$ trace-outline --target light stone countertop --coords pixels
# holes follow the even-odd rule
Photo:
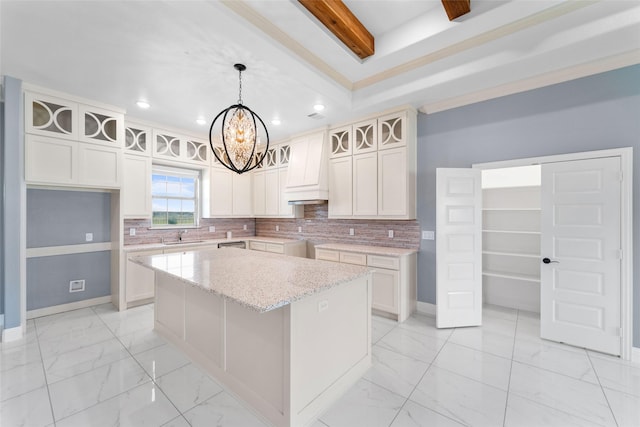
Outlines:
[[[218,294],[259,312],[265,312],[279,308],[302,298],[369,274],[372,270],[366,267],[336,263],[235,248],[220,248],[222,249],[188,251],[166,254],[132,257],[131,261],[169,275],[187,284]]]
[[[417,253],[417,250],[413,249],[395,248],[378,246],[360,245],[341,244],[335,243],[329,243],[325,244],[320,244],[315,246],[315,249],[324,249],[341,251],[346,252],[364,253],[366,254],[386,256],[392,256],[399,257]]]
[[[244,241],[255,241],[286,244],[289,243],[302,241],[302,240],[278,238],[255,236],[248,236],[240,237],[228,239],[215,239],[189,242],[188,240],[183,243],[175,244],[154,243],[134,245],[127,245],[123,246],[123,252],[133,252],[149,250],[166,249],[178,248],[188,250],[199,247],[206,246],[216,246],[220,243]]]

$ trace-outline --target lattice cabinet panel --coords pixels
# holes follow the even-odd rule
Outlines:
[[[286,166],[289,164],[290,156],[290,144],[288,143],[283,143],[278,146],[278,165],[281,167]]]
[[[193,161],[199,163],[208,164],[209,160],[209,146],[208,142],[201,141],[194,139],[189,139],[185,140],[186,147],[185,152],[186,160]]]
[[[123,114],[87,105],[79,104],[79,128],[80,132],[79,136],[79,140],[86,142],[100,144],[113,147],[122,147],[124,139],[124,116]]]
[[[181,160],[181,139],[179,136],[163,131],[154,131],[153,157],[161,157],[174,160]]]
[[[329,133],[330,149],[330,153],[329,157],[333,158],[351,155],[352,153],[352,126],[345,126],[347,127],[333,129]]]
[[[78,104],[64,99],[49,96],[36,93],[25,92],[25,133],[37,134],[59,138],[78,140]]]
[[[267,151],[266,154],[265,158],[263,162],[265,168],[270,168],[279,166],[278,165],[278,151],[277,147],[273,146],[270,146]]]
[[[150,128],[131,123],[126,125],[125,130],[125,137],[124,146],[126,154],[133,154],[149,156],[151,155],[151,142],[152,132]]]
[[[407,135],[406,125],[407,117],[405,112],[401,112],[378,118],[378,150],[392,148],[406,145]]]
[[[378,135],[377,130],[377,121],[376,119],[358,123],[353,125],[353,154],[359,154],[368,152],[372,152],[377,150]]]

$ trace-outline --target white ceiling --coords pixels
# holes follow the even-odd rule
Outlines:
[[[24,82],[127,109],[127,116],[205,135],[209,129],[194,122],[199,115],[211,121],[218,112],[238,100],[238,76],[232,65],[240,61],[249,67],[243,75],[243,101],[266,121],[273,141],[328,124],[335,124],[404,104],[432,112],[521,90],[640,62],[640,3],[636,0],[572,1],[546,0],[471,0],[471,12],[450,23],[439,0],[344,0],[375,37],[376,54],[362,62],[345,48],[295,0],[163,1],[58,1],[0,0],[0,74],[21,78]],[[322,119],[308,117],[317,102],[327,105]],[[152,107],[141,111],[134,103],[145,98]],[[276,117],[283,123],[276,127],[268,123]]]

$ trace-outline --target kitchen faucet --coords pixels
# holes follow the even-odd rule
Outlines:
[[[178,232],[178,240],[181,241],[182,241],[182,238],[183,234],[187,233],[188,230],[182,230]]]

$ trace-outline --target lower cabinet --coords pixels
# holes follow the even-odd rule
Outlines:
[[[275,253],[292,256],[306,257],[306,241],[304,240],[285,242],[273,242],[266,240],[249,240],[249,249],[259,251]]]
[[[416,278],[417,274],[416,253],[411,253],[400,256],[385,256],[362,252],[355,252],[321,248],[317,247],[315,251],[316,259],[344,263],[367,266],[371,267],[374,271],[372,277],[372,310],[396,317],[399,322],[406,320],[416,309],[417,299],[417,285]]]

